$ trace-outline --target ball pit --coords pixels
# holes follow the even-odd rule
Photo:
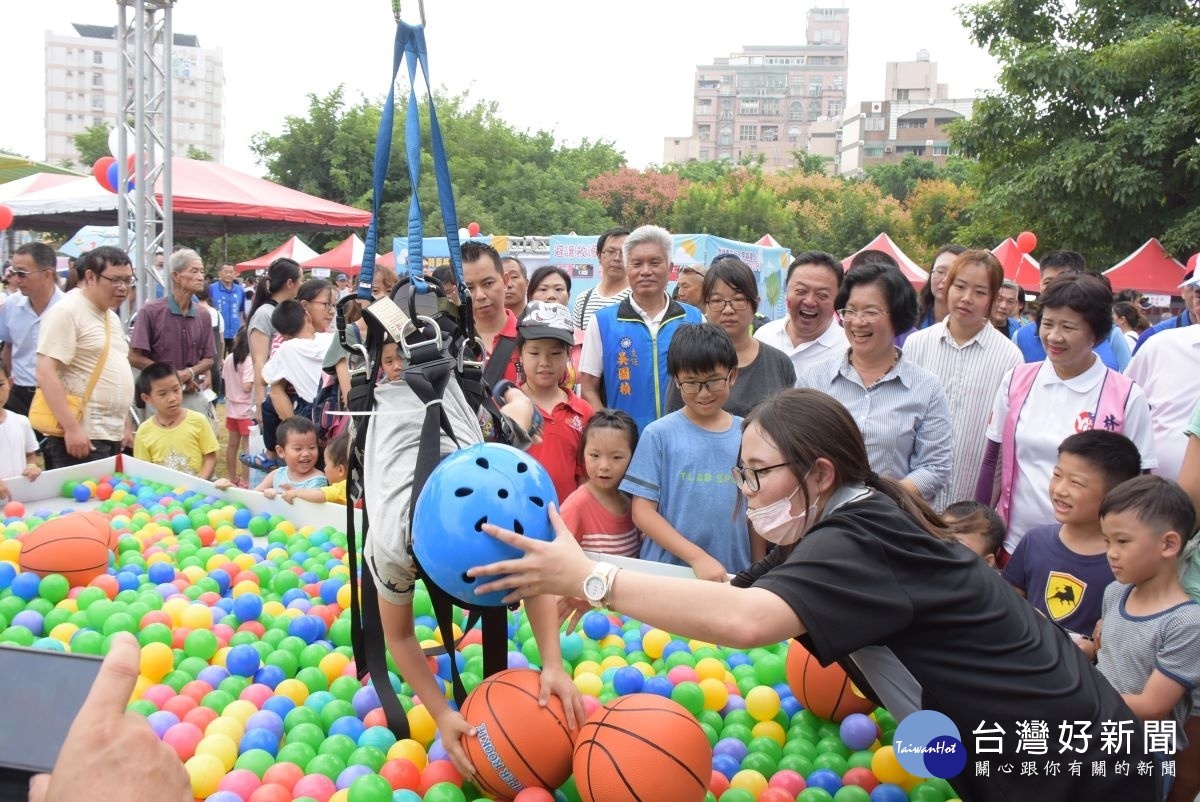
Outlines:
[[[141,675],[128,709],[141,715],[184,764],[197,798],[217,802],[467,802],[483,795],[452,768],[429,712],[387,660],[411,726],[411,737],[399,741],[386,727],[375,689],[358,681],[350,643],[348,607],[351,577],[343,532],[252,510],[216,495],[117,473],[61,485],[62,500],[8,502],[0,535],[0,643],[103,655],[116,632],[133,632],[142,646]],[[952,800],[955,795],[946,781],[915,778],[900,767],[889,747],[896,723],[885,709],[848,715],[838,725],[803,709],[787,682],[788,644],[742,651],[684,639],[622,616],[593,611],[584,616],[580,630],[560,636],[565,668],[583,694],[588,714],[619,697],[642,693],[671,699],[693,714],[713,750],[707,799],[722,802]],[[114,532],[113,555],[108,570],[83,587],[73,587],[60,575],[41,576],[18,569],[21,544],[31,531],[83,503],[105,517]],[[448,694],[452,658],[470,690],[482,680],[482,649],[477,629],[464,634],[455,653],[431,661]],[[529,622],[519,610],[509,615],[509,666],[541,664]],[[440,643],[428,594],[418,585],[413,608],[417,637],[426,647]],[[580,799],[573,777],[557,789],[521,791],[519,802]]]

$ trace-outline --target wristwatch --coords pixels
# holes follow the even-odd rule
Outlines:
[[[585,577],[582,588],[584,597],[593,608],[601,608],[606,605],[619,567],[610,563],[597,562],[592,571]]]

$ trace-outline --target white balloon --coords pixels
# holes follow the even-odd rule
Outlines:
[[[465,227],[461,227],[458,231],[458,236],[461,241],[465,241],[469,239],[469,230]]]
[[[119,152],[119,128],[114,128],[110,130],[108,137],[108,146],[110,153],[114,158],[118,159],[122,158]]]

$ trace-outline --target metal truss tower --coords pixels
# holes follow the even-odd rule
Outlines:
[[[117,158],[120,188],[126,188],[133,182],[134,190],[119,192],[118,223],[122,246],[132,257],[138,282],[134,303],[137,307],[156,296],[158,286],[166,286],[168,271],[154,269],[155,254],[160,248],[167,260],[173,245],[171,164],[172,100],[172,63],[173,49],[172,10],[176,0],[118,0],[118,90],[122,99],[117,122]],[[162,202],[157,201],[154,188],[161,178]],[[131,233],[134,241],[126,242]]]

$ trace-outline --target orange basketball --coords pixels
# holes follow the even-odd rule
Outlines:
[[[100,512],[94,511],[81,511],[66,517],[78,517],[81,521],[81,525],[85,522],[91,526],[90,534],[98,539],[103,540],[111,551],[116,551],[118,543],[118,534],[111,526],[108,518]]]
[[[463,746],[478,775],[477,786],[494,797],[512,798],[524,788],[535,787],[554,790],[567,780],[571,771],[571,753],[574,735],[567,725],[561,700],[552,695],[546,708],[539,706],[540,674],[532,669],[513,669],[500,672],[482,681],[464,701],[461,710],[463,716],[475,729],[476,735],[463,735]]]
[[[573,758],[574,775],[581,802],[662,802],[700,802],[705,798],[712,775],[712,749],[703,731],[691,713],[674,701],[654,694],[639,693],[616,698],[594,713],[580,729]]]
[[[84,586],[108,569],[110,552],[116,545],[116,536],[104,515],[92,512],[70,514],[49,520],[37,527],[23,539],[19,560],[20,569],[34,572],[42,576],[55,573],[64,575],[72,586]]]
[[[786,663],[787,679],[794,696],[807,709],[822,719],[839,722],[852,713],[870,714],[876,706],[861,694],[843,669],[835,663],[825,667],[797,641],[793,640],[789,646]]]

